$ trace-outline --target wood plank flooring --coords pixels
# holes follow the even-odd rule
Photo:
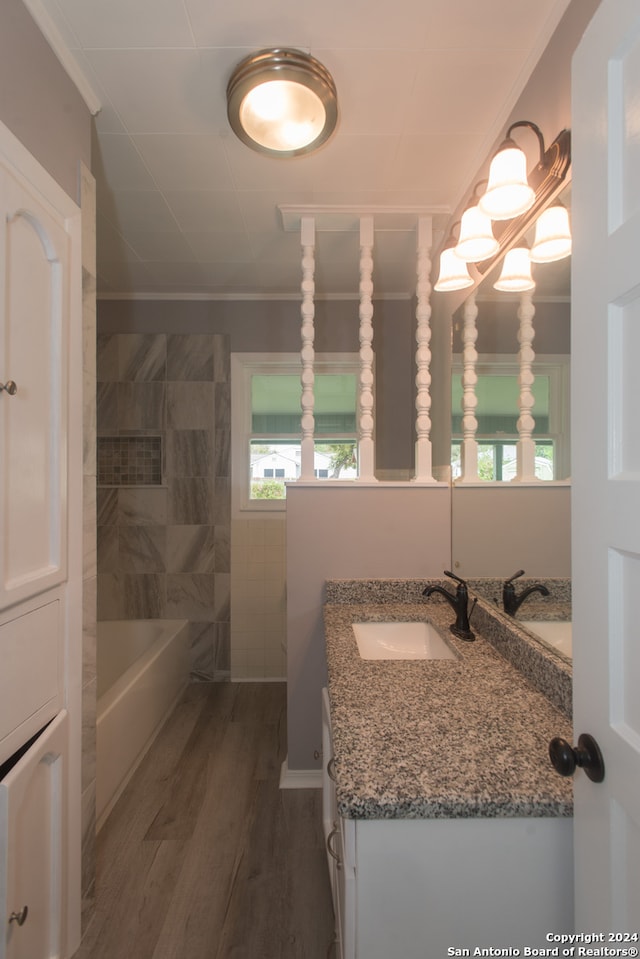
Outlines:
[[[279,684],[191,684],[132,779],[98,836],[97,910],[75,959],[324,959],[333,956],[333,913],[322,831],[321,790],[279,790],[280,765],[286,754],[286,686]]]

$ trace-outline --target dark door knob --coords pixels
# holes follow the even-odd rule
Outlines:
[[[599,783],[603,781],[605,772],[604,761],[598,745],[594,738],[588,734],[581,734],[578,740],[578,746],[574,748],[565,740],[558,737],[551,740],[549,744],[549,754],[552,764],[558,773],[563,776],[572,776],[577,766],[583,768],[587,776],[594,782]]]

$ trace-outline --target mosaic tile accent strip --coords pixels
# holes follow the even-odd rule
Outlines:
[[[121,436],[117,437],[101,436],[98,439],[98,484],[102,486],[159,486],[162,482],[162,436]]]

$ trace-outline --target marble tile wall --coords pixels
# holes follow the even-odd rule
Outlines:
[[[95,830],[96,824],[95,801],[96,753],[96,616],[97,592],[96,515],[96,246],[95,213],[95,181],[89,169],[82,164],[80,174],[80,191],[82,243],[83,351],[83,655],[82,682],[82,764],[81,768],[82,862],[81,880],[82,902],[82,923],[84,931],[93,915],[95,902]]]
[[[160,435],[164,442],[162,487],[98,487],[98,619],[186,618],[190,622],[193,679],[207,681],[228,679],[230,666],[230,361],[228,337],[217,334],[111,334],[98,336],[97,371],[98,432],[99,436]]]

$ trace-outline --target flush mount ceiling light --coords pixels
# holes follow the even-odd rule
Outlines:
[[[494,284],[495,289],[502,292],[524,292],[535,288],[535,282],[532,277],[531,270],[531,262],[529,250],[526,246],[513,247],[506,253],[500,277]]]
[[[531,261],[539,263],[547,263],[562,259],[570,255],[572,248],[572,241],[568,211],[562,204],[557,204],[546,209],[537,220],[534,241],[530,253]]]
[[[499,244],[493,233],[491,220],[486,214],[482,212],[477,203],[477,190],[479,186],[483,185],[488,181],[480,181],[475,187],[466,209],[462,215],[460,227],[460,235],[455,250],[456,255],[467,262],[480,262],[495,255],[499,248]]]
[[[321,63],[305,52],[289,48],[273,48],[259,51],[242,60],[233,71],[227,87],[227,111],[230,124],[236,134],[246,145],[259,152],[274,156],[288,157],[308,154],[319,148],[332,134],[337,124],[338,112],[336,87],[331,75]]]

